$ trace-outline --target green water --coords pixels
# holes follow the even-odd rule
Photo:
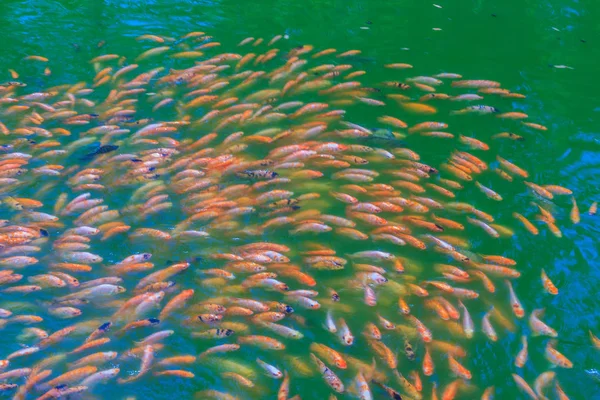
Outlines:
[[[222,43],[222,51],[236,51],[235,45],[248,36],[269,38],[282,32],[290,36],[288,45],[313,44],[316,48],[359,49],[363,54],[352,64],[369,72],[365,81],[397,80],[399,73],[381,68],[384,63],[405,62],[415,66],[415,75],[431,75],[445,71],[456,72],[473,79],[494,79],[508,89],[527,95],[527,99],[516,102],[501,100],[493,104],[502,110],[520,110],[550,129],[544,132],[522,129],[513,121],[495,121],[474,117],[448,120],[452,133],[469,135],[516,130],[527,139],[523,142],[490,142],[497,152],[530,172],[532,182],[558,184],[573,189],[582,211],[582,222],[574,227],[569,221],[569,199],[557,198],[555,212],[564,237],[557,239],[544,228],[536,238],[528,234],[509,217],[513,211],[531,210],[530,197],[521,185],[500,184],[498,189],[508,201],[497,203],[485,199],[473,187],[463,193],[464,199],[496,216],[499,223],[514,227],[517,235],[495,242],[473,227],[467,227],[466,233],[479,253],[504,255],[516,260],[522,275],[514,284],[525,309],[547,308],[545,321],[559,332],[559,349],[575,363],[572,370],[556,370],[561,385],[572,399],[600,399],[600,386],[584,373],[585,368],[600,368],[600,354],[590,345],[587,330],[600,334],[600,315],[597,310],[597,293],[600,288],[597,242],[598,218],[584,214],[592,201],[600,200],[598,122],[600,85],[597,80],[600,30],[600,5],[587,1],[436,2],[443,8],[436,8],[430,2],[368,1],[256,1],[250,2],[228,1],[174,2],[103,2],[99,1],[25,2],[3,1],[0,7],[0,65],[3,71],[14,67],[34,89],[91,79],[94,75],[88,60],[99,54],[112,53],[134,56],[141,51],[133,38],[146,33],[177,37],[193,30],[203,30]],[[256,380],[258,388],[247,393],[223,382],[213,367],[194,366],[195,380],[148,377],[130,386],[99,385],[92,393],[99,398],[121,398],[131,395],[143,400],[177,396],[187,399],[193,392],[209,387],[230,392],[244,398],[272,397],[280,382],[261,376]],[[492,346],[481,333],[471,342],[460,341],[469,354],[467,366],[474,375],[473,383],[480,389],[459,398],[477,398],[485,386],[496,385],[498,399],[522,398],[510,377],[521,331],[529,332],[526,321],[518,321],[519,331],[513,334],[499,330],[500,341]],[[323,312],[316,318],[306,315],[305,339],[296,343],[287,342],[289,354],[306,354],[310,341],[321,341],[343,350],[321,326]],[[530,383],[549,366],[542,353],[547,339],[530,337],[530,361],[520,373]],[[292,379],[290,392],[311,399],[326,398],[331,392],[319,376],[312,379]],[[146,248],[140,244],[111,242],[95,245],[93,249],[112,262]],[[409,144],[426,160],[437,166],[446,145],[442,141],[413,139]],[[166,341],[166,354],[193,354],[207,347],[179,334],[175,334]],[[348,301],[356,313],[346,317],[356,337],[360,336],[367,310],[359,299]],[[51,76],[46,77],[21,58],[34,53],[50,58]],[[402,340],[397,336],[385,341],[399,356],[401,371],[420,370],[420,363],[410,364],[402,354]],[[544,293],[539,280],[540,267],[546,270],[561,292],[555,298]],[[346,118],[357,123],[370,123],[379,111],[368,108],[356,108]],[[423,381],[425,398],[430,395],[432,381],[445,385],[451,378],[437,375]],[[169,247],[156,246],[160,262],[183,258],[181,254],[169,254]],[[283,369],[292,368],[279,354],[260,356]],[[242,349],[235,357],[250,363],[257,355],[255,350]],[[506,306],[508,299],[501,280],[497,280],[498,294],[495,301]],[[425,266],[435,258],[413,251],[410,258]],[[363,343],[349,351],[354,356],[371,359]],[[351,241],[334,244],[340,255],[354,250]],[[1,342],[0,354],[7,354],[18,349],[17,343]],[[470,309],[478,328],[485,308]],[[136,371],[138,363],[121,364],[122,373]],[[127,193],[115,193],[114,204],[124,204]],[[64,322],[44,324],[49,332],[64,326]],[[83,319],[106,315],[86,309]],[[281,238],[281,242],[295,245],[299,239]],[[127,350],[127,345],[116,342],[115,351]],[[566,65],[575,69],[555,69],[549,65]],[[155,218],[151,220],[162,228],[166,221]],[[436,365],[445,366],[444,358],[434,358]],[[346,384],[354,376],[348,373],[342,376]],[[188,248],[190,254],[202,253],[196,248]],[[382,391],[375,391],[375,398],[384,398]],[[99,41],[107,42],[101,50],[96,47]],[[7,72],[1,80],[10,80]]]

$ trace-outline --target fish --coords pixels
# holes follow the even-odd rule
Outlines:
[[[573,368],[573,364],[570,360],[557,350],[554,347],[554,340],[550,340],[546,345],[545,354],[546,359],[553,364],[559,367],[566,368]]]
[[[482,320],[482,329],[483,331],[486,335],[492,342],[496,342],[498,339],[497,333],[496,332],[490,321],[490,316],[493,310],[493,309],[485,313],[485,315]]]
[[[557,337],[558,335],[557,331],[547,325],[539,319],[545,313],[545,309],[536,309],[531,311],[529,319],[529,325],[535,335],[543,335],[551,337]]]
[[[523,335],[524,336],[521,336],[522,347],[515,359],[515,365],[519,368],[523,368],[523,367],[527,361],[528,357],[528,347],[527,336]]]
[[[577,224],[581,221],[580,214],[578,206],[574,197],[571,198],[572,202],[572,207],[570,213],[570,218],[573,224]]]
[[[599,339],[593,334],[591,330],[590,329],[589,334],[591,341],[595,348],[600,349],[600,339]]]
[[[510,302],[514,313],[517,318],[522,318],[525,316],[525,312],[521,304],[521,303],[517,297],[512,285],[507,279],[505,282],[506,286],[507,285],[509,292]]]
[[[547,275],[544,269],[542,269],[541,272],[541,276],[542,284],[544,288],[548,293],[552,295],[556,295],[558,294],[558,290],[556,287]]]
[[[553,371],[548,371],[540,374],[536,379],[534,383],[534,392],[538,395],[540,399],[548,399],[543,393],[545,387],[548,386],[551,381],[555,379],[556,373]]]
[[[419,76],[417,65],[391,61],[383,65],[396,75],[393,81],[379,82],[357,49],[321,49],[310,44],[289,44],[285,33],[269,38],[248,37],[231,53],[207,33],[196,31],[174,37],[143,32],[120,54],[108,54],[103,42],[93,48],[90,80],[47,87],[47,76],[58,71],[44,66],[23,81],[43,77],[32,91],[12,69],[11,80],[1,85],[0,204],[0,290],[5,299],[0,310],[0,327],[10,341],[25,345],[9,349],[0,365],[7,390],[15,389],[9,379],[28,378],[17,390],[20,399],[39,390],[41,398],[98,395],[101,385],[119,384],[135,392],[140,385],[168,385],[180,378],[203,379],[210,364],[215,386],[233,379],[237,392],[208,389],[196,393],[200,398],[256,397],[259,371],[280,382],[259,389],[262,397],[295,398],[289,390],[304,390],[296,379],[320,373],[332,392],[368,399],[384,394],[392,399],[438,397],[438,382],[442,398],[493,396],[494,386],[478,392],[468,381],[481,379],[479,355],[467,354],[463,344],[477,334],[471,315],[482,318],[481,331],[494,343],[501,327],[516,333],[526,313],[518,299],[525,295],[517,250],[503,239],[521,240],[520,225],[533,235],[540,235],[539,222],[562,237],[562,196],[570,196],[572,224],[581,221],[574,191],[550,182],[538,183],[539,171],[527,171],[508,158],[506,144],[530,145],[520,129],[548,130],[520,111],[525,96],[502,87],[500,82],[447,73]],[[532,266],[547,294],[556,295],[557,272],[549,266]],[[532,335],[558,336],[557,332],[540,320],[545,309],[534,309],[527,318]],[[521,332],[502,339],[522,339],[514,365],[523,369],[529,356],[528,337]],[[544,352],[550,364],[568,367],[571,361],[551,344]],[[532,386],[540,399],[555,378],[543,372]],[[515,218],[506,220],[485,207],[492,201],[503,202]],[[537,201],[534,213],[512,201],[519,190]],[[498,252],[481,254],[480,231]],[[492,125],[490,129],[468,130],[470,117]],[[413,362],[418,359],[425,377],[437,372],[435,385],[422,378]],[[412,150],[415,141],[432,143],[432,152]],[[374,106],[373,112],[352,123],[364,106]],[[196,339],[197,354],[178,353]],[[42,56],[32,56],[26,62],[52,63]],[[533,390],[519,378],[513,378],[523,391]],[[181,395],[191,397],[191,388],[180,384]],[[509,122],[515,133],[494,128]],[[309,338],[308,350],[292,342]],[[506,296],[515,314],[505,314]],[[361,360],[351,354],[360,345]],[[408,361],[397,360],[401,350]]]
[[[332,389],[338,393],[342,393],[346,390],[342,382],[337,375],[326,366],[318,357],[311,353],[311,358],[316,365],[323,377],[325,381]]]
[[[120,147],[117,145],[101,145],[101,146],[97,148],[97,149],[90,153],[88,153],[80,158],[81,161],[88,161],[99,155],[106,154],[117,150]]]
[[[401,400],[403,399],[400,393],[397,391],[393,389],[378,381],[374,381],[374,383],[381,387],[386,393],[390,399],[397,400]]]
[[[426,346],[426,351],[423,360],[423,372],[425,376],[430,376],[433,374],[434,370],[434,366],[432,358],[428,348]]]
[[[538,399],[538,397],[534,391],[527,383],[522,377],[513,373],[512,376],[519,390],[528,395],[531,399],[536,400]]]

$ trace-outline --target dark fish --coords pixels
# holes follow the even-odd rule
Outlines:
[[[257,179],[272,179],[278,176],[278,173],[275,172],[270,170],[246,170],[238,173],[236,174],[240,177],[245,177]]]
[[[116,145],[103,145],[94,151],[85,155],[85,156],[81,157],[81,160],[84,161],[93,159],[96,155],[105,154],[116,150],[120,147]]]
[[[393,389],[377,381],[373,380],[373,382],[382,388],[388,395],[391,399],[398,400],[402,400],[400,393]]]
[[[404,345],[404,349],[406,357],[411,361],[414,361],[415,359],[415,353],[408,339],[405,339]]]
[[[15,81],[10,81],[0,84],[0,86],[6,87],[7,86],[13,86],[24,87],[28,85],[26,84],[21,82]]]

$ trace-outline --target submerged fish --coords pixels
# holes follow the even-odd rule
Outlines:
[[[96,149],[96,150],[81,157],[82,162],[83,161],[88,161],[99,155],[109,153],[118,149],[120,147],[117,145],[103,145]]]
[[[543,351],[549,363],[569,369],[574,364],[550,343],[544,351],[529,344],[525,335],[506,335],[523,327],[515,321],[527,317],[532,334],[556,337],[560,334],[541,320],[544,309],[525,310],[519,299],[527,294],[502,238],[540,233],[539,221],[558,237],[562,236],[556,196],[573,192],[559,185],[536,183],[528,171],[498,154],[491,138],[523,138],[517,134],[494,134],[508,118],[522,120],[518,126],[546,130],[515,109],[501,113],[494,104],[506,96],[502,109],[524,97],[491,80],[467,79],[453,72],[402,78],[402,71],[418,69],[401,61],[387,64],[399,79],[366,86],[368,69],[355,70],[360,50],[316,49],[310,44],[288,45],[285,37],[243,39],[233,53],[220,50],[221,44],[205,32],[195,31],[179,37],[143,34],[126,55],[101,52],[90,61],[95,75],[92,80],[33,90],[15,79],[0,85],[0,209],[0,325],[7,343],[22,342],[26,347],[12,346],[0,362],[1,390],[18,389],[18,397],[62,398],[77,393],[90,398],[101,392],[98,385],[117,384],[124,395],[178,383],[178,378],[211,378],[216,388],[195,393],[200,398],[234,399],[248,397],[300,398],[290,391],[326,384],[329,392],[369,399],[382,394],[394,399],[438,396],[437,384],[421,378],[436,373],[443,399],[490,397],[495,388],[480,389],[466,382],[488,379],[475,366],[486,361],[464,351],[466,342],[477,335],[493,345],[501,339],[522,343],[514,364],[522,368],[531,354]],[[514,221],[498,221],[487,207],[494,201],[513,204],[502,185],[513,185],[515,191],[544,199],[532,215],[526,210],[513,211]],[[513,375],[514,381],[527,396],[540,396],[557,376],[544,372],[534,383],[537,395],[523,377]],[[535,267],[546,293],[559,293],[549,277],[561,279],[548,265]],[[491,126],[466,132],[452,121],[470,116]],[[386,107],[386,115],[372,114],[356,124],[350,120],[366,106]],[[439,150],[439,155],[411,150],[416,140]],[[481,255],[480,242],[493,242],[498,253]],[[579,209],[572,196],[571,222],[580,223]],[[181,384],[181,396],[192,398],[191,387]],[[461,108],[457,102],[484,100],[481,104]],[[44,56],[27,56],[26,61],[49,62]],[[276,385],[263,385],[265,376],[282,381]],[[224,392],[230,379],[236,383],[235,392]],[[398,342],[408,361],[398,362]],[[310,346],[296,345],[310,337]],[[359,346],[361,359],[352,355]]]

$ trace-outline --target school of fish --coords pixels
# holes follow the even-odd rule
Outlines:
[[[176,38],[147,34],[136,38],[141,52],[134,58],[102,53],[89,62],[95,76],[89,81],[34,90],[14,69],[0,87],[0,332],[15,351],[0,354],[0,391],[15,399],[94,398],[104,385],[119,385],[119,392],[134,399],[138,385],[180,385],[185,380],[212,382],[200,391],[182,388],[186,397],[227,400],[253,398],[299,399],[298,389],[305,384],[329,386],[330,398],[453,399],[491,399],[500,388],[476,386],[478,372],[463,345],[476,336],[494,342],[516,332],[521,348],[514,356],[514,384],[530,399],[568,398],[559,383],[560,369],[574,366],[556,340],[560,333],[543,321],[545,309],[524,310],[514,283],[522,275],[515,261],[500,254],[480,254],[465,232],[496,239],[500,250],[512,235],[538,235],[543,229],[561,238],[561,196],[566,197],[571,224],[580,223],[579,207],[571,190],[550,182],[537,182],[508,155],[494,154],[493,142],[524,139],[517,132],[481,133],[477,138],[452,132],[452,121],[468,117],[505,119],[529,132],[547,130],[520,111],[499,110],[493,104],[501,98],[519,102],[525,97],[490,80],[468,79],[452,72],[417,77],[409,63],[385,64],[399,79],[366,85],[369,71],[357,70],[353,62],[361,51],[316,50],[312,45],[291,46],[281,34],[269,40],[246,38],[232,53],[219,53],[220,43],[201,31]],[[467,201],[476,196],[478,203],[508,201],[497,187],[508,183],[521,188],[533,208],[513,213],[514,220],[499,225],[491,214]],[[406,145],[415,136],[446,144],[445,161],[434,166]],[[346,119],[348,111],[370,107],[383,110],[375,121],[360,125]],[[549,370],[533,377],[524,368],[532,351],[544,354]],[[538,270],[540,292],[558,296],[550,265]],[[39,54],[24,59],[49,76],[51,61]],[[529,335],[547,336],[542,348],[528,348]],[[327,334],[328,340],[313,341],[315,330]],[[592,345],[600,349],[600,340],[590,331]],[[357,356],[357,348],[370,354]]]

